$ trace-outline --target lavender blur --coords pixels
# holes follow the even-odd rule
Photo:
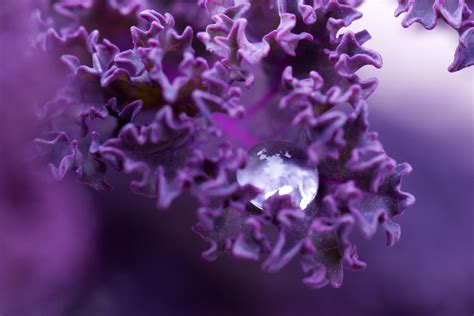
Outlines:
[[[35,114],[35,105],[38,100],[44,100],[63,78],[56,78],[56,69],[44,54],[29,51],[30,44],[28,40],[31,30],[27,22],[31,13],[28,9],[28,1],[18,0],[4,0],[0,6],[0,43],[3,66],[0,72],[0,159],[0,277],[0,315],[59,315],[58,311],[63,310],[76,299],[75,288],[86,276],[96,249],[94,242],[95,234],[95,211],[88,197],[81,192],[81,188],[68,182],[59,183],[53,180],[40,163],[34,159],[36,155],[32,140],[42,130]],[[51,300],[50,297],[57,297],[60,293],[61,299]]]
[[[349,238],[351,230],[357,228],[367,238],[373,237],[379,226],[387,233],[387,244],[392,245],[400,239],[400,226],[391,220],[414,202],[413,196],[400,190],[401,179],[412,170],[407,163],[398,164],[386,154],[375,133],[369,132],[367,99],[377,87],[376,79],[361,80],[355,72],[364,66],[382,67],[382,59],[377,53],[363,46],[371,37],[366,30],[355,33],[341,29],[362,16],[356,9],[361,1],[315,1],[310,6],[306,2],[262,1],[135,1],[121,2],[102,0],[98,1],[46,1],[36,10],[37,32],[34,42],[36,51],[47,52],[57,64],[66,65],[69,71],[64,84],[41,108],[41,122],[45,131],[36,141],[56,178],[61,179],[74,172],[79,180],[98,190],[111,190],[112,186],[106,178],[108,168],[136,176],[129,186],[133,192],[156,199],[157,208],[166,209],[186,191],[198,200],[196,232],[211,245],[202,255],[211,261],[224,252],[236,257],[262,261],[262,269],[271,272],[277,271],[298,256],[307,275],[302,282],[311,288],[319,288],[328,284],[338,288],[342,283],[343,269],[361,270],[367,265],[358,258],[356,246]],[[259,202],[260,214],[253,213],[247,206],[261,194],[255,183],[236,181],[247,164],[247,149],[269,139],[274,141],[289,140],[305,152],[305,165],[318,172],[318,183],[312,198],[299,205],[288,195],[275,195]],[[470,65],[470,50],[461,46],[452,71]],[[266,234],[267,226],[278,231],[276,239]],[[239,122],[231,128],[220,128],[228,121]],[[461,15],[469,27],[468,10]]]

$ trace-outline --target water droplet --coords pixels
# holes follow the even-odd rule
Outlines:
[[[268,141],[257,145],[248,151],[248,161],[246,167],[237,171],[237,180],[240,185],[251,184],[264,191],[250,202],[261,210],[264,201],[268,198],[276,193],[282,195],[286,194],[290,195],[293,204],[304,210],[314,199],[318,190],[319,180],[318,172],[316,168],[311,168],[306,165],[306,152],[294,144],[287,141]]]

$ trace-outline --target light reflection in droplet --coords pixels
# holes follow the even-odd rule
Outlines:
[[[318,172],[316,168],[311,168],[306,165],[306,153],[294,144],[286,141],[269,141],[257,145],[248,151],[248,162],[245,168],[237,172],[237,180],[240,185],[251,184],[264,191],[250,202],[261,210],[264,201],[276,193],[282,195],[286,194],[290,195],[292,201],[295,206],[299,206],[303,210],[313,201],[317,193],[319,182]]]

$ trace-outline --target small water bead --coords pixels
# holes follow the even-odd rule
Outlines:
[[[268,141],[257,145],[249,150],[248,155],[248,163],[244,169],[238,170],[237,175],[237,180],[240,185],[251,184],[264,191],[250,202],[258,208],[262,210],[262,205],[265,200],[276,193],[282,195],[286,194],[290,195],[292,201],[295,206],[299,206],[303,210],[313,201],[316,196],[319,184],[319,178],[317,168],[311,168],[306,165],[306,152],[294,144],[287,141]]]

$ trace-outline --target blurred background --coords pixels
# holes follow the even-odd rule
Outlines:
[[[0,316],[103,316],[147,315],[194,316],[222,316],[391,315],[473,315],[474,304],[474,68],[469,68],[453,74],[447,71],[457,44],[457,33],[442,25],[434,31],[426,31],[417,25],[403,30],[400,19],[392,17],[396,2],[368,1],[361,9],[365,16],[350,27],[354,30],[368,29],[374,38],[365,45],[382,54],[384,66],[381,70],[361,69],[361,77],[379,77],[379,87],[369,101],[371,129],[377,131],[386,151],[399,162],[406,161],[414,167],[414,172],[406,178],[403,189],[416,195],[417,202],[396,220],[402,227],[402,239],[393,248],[386,247],[384,234],[380,232],[371,240],[365,240],[354,231],[353,237],[358,245],[360,258],[368,263],[367,270],[360,272],[345,271],[344,283],[340,289],[307,290],[299,281],[303,276],[296,262],[276,274],[265,274],[256,263],[222,257],[210,264],[199,255],[208,245],[189,229],[195,221],[195,213],[179,199],[168,213],[156,211],[154,201],[132,195],[124,181],[114,181],[117,175],[111,174],[111,182],[119,183],[111,193],[98,192],[69,180],[54,184],[42,174],[31,176],[17,187],[22,187],[22,198],[0,202]],[[34,85],[41,81],[40,71],[34,68],[48,65],[32,65],[27,72],[8,68],[8,61],[16,57],[2,48],[2,76],[16,71],[26,82],[1,84],[2,126],[27,122],[20,105],[30,102],[28,93],[11,99],[10,91]],[[15,174],[11,174],[13,152],[30,155],[22,149],[35,127],[27,124],[18,135],[6,137],[7,126],[0,130],[0,152],[4,167],[0,174],[0,190],[7,191],[20,172],[30,173],[23,165]],[[11,45],[23,46],[17,38],[2,38]],[[24,18],[17,12],[15,18]]]

